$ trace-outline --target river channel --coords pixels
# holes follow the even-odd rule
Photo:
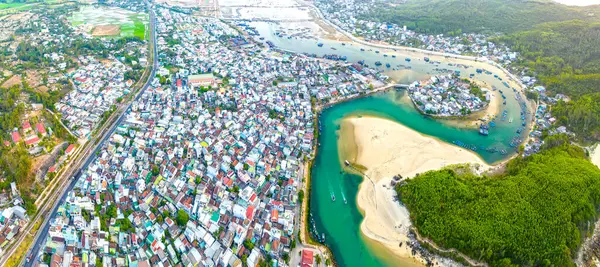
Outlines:
[[[283,38],[276,35],[276,26],[268,23],[253,23],[260,35],[280,49],[301,53],[315,54],[319,56],[326,54],[335,54],[347,57],[348,62],[362,61],[374,68],[376,60],[382,62],[381,69],[388,72],[395,68],[404,70],[402,75],[395,82],[406,84],[437,74],[440,68],[452,71],[460,71],[460,77],[469,77],[486,83],[503,91],[506,98],[506,105],[500,104],[500,113],[506,111],[504,118],[499,114],[487,137],[480,135],[477,129],[459,128],[422,115],[409,103],[398,101],[399,96],[406,92],[384,92],[337,104],[322,111],[319,118],[321,130],[317,155],[311,172],[312,178],[310,209],[316,235],[325,237],[324,243],[331,249],[339,266],[412,266],[416,264],[411,259],[400,259],[387,252],[383,247],[363,236],[359,230],[363,217],[356,204],[356,196],[363,177],[353,174],[344,172],[338,156],[338,129],[340,121],[347,116],[364,115],[383,117],[404,125],[426,135],[432,136],[446,142],[466,146],[470,148],[488,163],[498,162],[514,154],[516,147],[510,145],[514,138],[525,139],[528,130],[522,124],[531,120],[530,114],[525,119],[521,118],[522,102],[516,99],[517,92],[513,92],[512,86],[518,86],[509,80],[509,88],[504,83],[508,78],[496,67],[484,68],[492,73],[476,73],[476,67],[465,68],[456,66],[457,60],[437,56],[435,60],[440,64],[433,64],[423,59],[429,55],[412,52],[404,52],[381,49],[354,43],[326,40]],[[459,63],[466,65],[473,62],[463,60]],[[331,195],[336,195],[337,201],[332,201]],[[390,68],[386,68],[386,63],[390,63]],[[505,78],[501,80],[494,75]],[[319,48],[318,43],[324,44]],[[407,63],[406,58],[412,59]],[[500,153],[503,149],[507,153]],[[516,132],[521,128],[521,133]]]

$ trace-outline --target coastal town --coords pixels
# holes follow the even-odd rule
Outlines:
[[[158,74],[151,85],[132,106],[123,123],[103,146],[96,159],[82,174],[51,222],[48,237],[42,249],[44,263],[99,263],[150,265],[160,264],[254,266],[264,261],[286,264],[293,255],[298,227],[299,193],[307,160],[314,156],[312,149],[315,144],[314,113],[311,101],[327,102],[354,96],[370,91],[374,84],[383,84],[386,77],[379,72],[355,65],[350,66],[262,48],[244,38],[232,27],[216,19],[198,18],[164,8],[157,8],[157,40],[160,59]],[[121,80],[111,80],[111,76],[91,77],[83,71],[75,73],[79,89],[72,98],[83,101],[97,93],[93,78],[112,81],[114,93],[107,92],[102,95],[112,101],[121,96]],[[77,106],[77,102],[65,100],[70,106]]]
[[[475,151],[482,150],[492,153],[520,152],[525,157],[539,152],[544,144],[543,135],[571,134],[565,126],[554,127],[556,121],[548,107],[567,97],[560,94],[552,95],[525,71],[505,82],[497,75],[477,68],[478,75],[487,75],[503,83],[505,88],[485,88],[474,82],[478,77],[463,78],[458,70],[438,69],[426,79],[411,81],[407,86],[394,83],[379,61],[373,66],[348,60],[345,55],[296,53],[277,47],[242,20],[198,16],[195,9],[161,4],[149,5],[155,14],[155,25],[142,24],[155,29],[157,58],[150,57],[150,37],[105,38],[105,34],[94,34],[98,26],[66,23],[73,18],[57,14],[45,17],[30,13],[40,23],[8,24],[14,31],[28,32],[27,38],[17,34],[19,45],[11,48],[20,62],[44,60],[43,83],[30,85],[24,78],[12,85],[48,92],[54,101],[42,102],[41,97],[28,97],[30,102],[19,100],[26,116],[2,135],[3,146],[15,151],[23,147],[38,167],[31,197],[23,194],[24,185],[0,175],[0,182],[6,185],[0,193],[0,255],[26,236],[36,208],[31,209],[34,196],[40,198],[36,203],[47,201],[59,183],[56,177],[63,174],[93,137],[98,146],[88,164],[64,180],[73,182],[48,218],[37,250],[28,252],[23,261],[38,266],[327,266],[334,261],[332,253],[300,239],[300,232],[309,230],[312,240],[325,243],[325,231],[319,231],[303,206],[311,164],[315,158],[320,136],[319,114],[333,104],[402,87],[417,111],[432,117],[448,119],[465,117],[486,109],[496,94],[507,105],[504,91],[512,93],[520,108],[508,119],[506,109],[492,118],[480,119],[479,134],[487,136],[497,122],[516,125],[514,134],[502,149],[454,141],[455,145]],[[315,6],[327,21],[368,42],[418,48],[430,51],[482,58],[494,66],[508,67],[521,56],[507,47],[488,41],[489,35],[457,32],[449,36],[416,33],[403,25],[386,24],[363,19],[361,15],[374,6],[375,1],[315,1]],[[410,247],[429,262],[434,256],[416,242],[412,233]],[[142,3],[112,3],[111,7],[143,12]],[[137,95],[153,60],[157,63],[156,73]],[[108,123],[115,123],[114,131],[101,138]],[[0,70],[5,83],[16,76]],[[39,53],[36,57],[27,59],[24,51]],[[73,57],[70,46],[83,48]],[[410,70],[410,60],[407,56],[403,69]],[[449,63],[454,68],[475,68]],[[45,50],[28,43],[52,47]],[[55,35],[57,24],[64,33]],[[125,112],[117,119],[119,108]]]

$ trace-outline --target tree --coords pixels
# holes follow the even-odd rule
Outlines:
[[[304,195],[304,190],[300,190],[298,193],[298,203],[303,203]]]
[[[155,165],[153,165],[151,169],[151,171],[153,175],[153,176],[157,176],[160,172],[159,167]]]
[[[315,261],[318,266],[321,262],[321,258],[319,254],[316,254],[315,257]]]
[[[189,216],[184,210],[180,209],[177,213],[176,221],[179,226],[185,226],[189,220]]]
[[[245,249],[252,250],[254,248],[254,244],[252,243],[250,239],[247,239],[243,241],[244,248],[245,247],[247,248]]]
[[[464,171],[456,172],[451,168],[423,173],[396,187],[397,195],[410,211],[412,222],[420,234],[445,248],[454,248],[472,258],[485,260],[493,266],[528,265],[541,265],[545,262],[555,266],[573,266],[572,257],[582,242],[581,237],[591,230],[586,226],[595,221],[600,207],[600,170],[587,160],[585,152],[580,148],[557,139],[555,146],[525,158],[517,157],[507,163],[505,172],[491,177],[483,177]]]

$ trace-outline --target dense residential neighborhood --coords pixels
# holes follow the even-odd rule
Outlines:
[[[409,57],[395,67],[377,60],[373,69],[363,60],[351,61],[345,55],[290,52],[278,47],[261,35],[250,19],[240,16],[229,18],[199,16],[199,9],[172,5],[172,1],[146,2],[130,0],[91,4],[71,3],[44,10],[17,12],[12,21],[0,20],[0,30],[2,94],[0,122],[3,166],[17,166],[0,174],[0,255],[20,252],[15,261],[36,266],[329,266],[335,253],[300,239],[303,230],[325,245],[325,233],[317,233],[313,215],[302,202],[320,138],[319,113],[336,103],[379,92],[403,88],[415,109],[429,116],[450,119],[466,116],[490,107],[496,91],[506,100],[503,90],[512,90],[516,101],[515,122],[508,145],[525,157],[542,151],[545,137],[560,134],[575,136],[564,126],[557,127],[550,106],[570,99],[562,94],[549,94],[527,69],[514,76],[508,71],[522,56],[503,45],[492,42],[493,35],[456,32],[435,35],[415,32],[404,26],[365,19],[362,15],[377,5],[376,0],[318,0],[309,4],[292,2],[294,7],[326,20],[322,23],[347,32],[350,39],[335,40],[340,46],[329,45],[328,49],[344,51],[362,40],[378,45],[398,45],[443,53],[446,58],[456,55],[501,67],[511,82],[524,89],[491,87],[460,76],[460,69],[473,67],[448,61],[449,70],[423,56],[415,59],[437,67],[415,82]],[[98,10],[127,14],[135,12],[147,21],[130,22],[143,31],[137,36],[119,35],[123,26],[73,22],[73,12],[80,12],[80,4],[91,13]],[[320,40],[308,26],[288,36],[278,21],[267,18],[254,20],[276,30],[274,36],[284,40]],[[502,113],[476,119],[480,134],[486,136],[498,120],[514,123],[504,107]],[[417,255],[430,255],[412,234],[406,244]],[[454,145],[506,155],[506,150],[458,142]],[[411,80],[405,84],[392,82],[391,71],[408,72]],[[502,82],[502,78],[482,69],[476,69],[477,75],[491,75]],[[315,41],[315,51],[323,51],[323,43]],[[344,206],[349,204],[342,192]]]
[[[381,84],[386,77],[378,72],[355,65],[351,66],[262,48],[247,40],[227,24],[215,19],[198,18],[164,8],[158,8],[157,36],[160,68],[152,84],[131,107],[122,123],[101,150],[94,162],[84,171],[53,219],[43,251],[47,262],[107,264],[112,265],[169,265],[240,266],[244,263],[251,267],[274,258],[284,265],[296,243],[299,186],[314,144],[314,116],[311,101],[331,101],[364,93]],[[93,79],[102,79],[110,69],[94,68],[93,72],[82,70],[75,73],[77,92],[60,110],[77,106],[76,98],[93,108],[96,89]],[[105,93],[103,98],[115,99],[121,95],[119,80],[114,81],[116,94]]]
[[[467,80],[462,80],[456,77],[452,74],[442,75],[434,76],[427,80],[414,82],[408,88],[409,95],[417,108],[423,113],[438,116],[463,116],[483,109],[489,103],[491,96],[490,90],[485,88],[480,88]]]

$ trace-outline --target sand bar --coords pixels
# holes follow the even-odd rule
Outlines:
[[[418,132],[398,123],[386,119],[371,117],[352,117],[344,119],[341,125],[340,142],[355,143],[340,148],[341,158],[347,157],[354,162],[367,168],[367,177],[360,186],[357,198],[358,206],[365,216],[360,228],[364,235],[382,244],[397,257],[405,258],[411,258],[411,249],[405,245],[400,247],[399,243],[408,241],[408,232],[410,224],[409,211],[395,200],[396,195],[389,183],[394,175],[400,174],[404,177],[412,177],[419,173],[441,168],[448,165],[464,163],[472,163],[481,165],[480,170],[486,170],[490,167],[475,154],[462,148],[441,141],[432,137],[422,135]],[[421,258],[414,259],[423,262]]]

